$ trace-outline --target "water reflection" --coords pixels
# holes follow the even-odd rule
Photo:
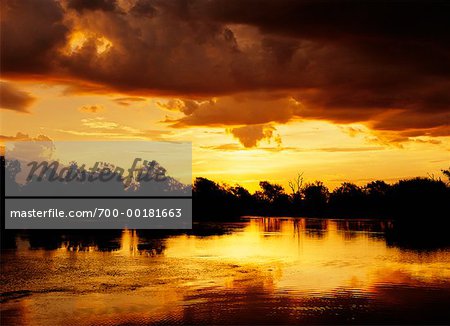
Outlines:
[[[390,221],[256,218],[237,223],[204,225],[189,233],[170,234],[166,232],[132,230],[92,232],[61,231],[29,232],[16,235],[10,250],[2,250],[2,325],[118,324],[185,323],[244,324],[253,323],[270,324],[289,323],[448,323],[449,317],[446,306],[450,297],[450,251],[446,249],[422,251],[405,249],[387,243],[385,236],[395,228]]]

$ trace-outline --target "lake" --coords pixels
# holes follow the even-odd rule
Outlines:
[[[445,248],[417,248],[405,246],[389,238],[389,232],[393,227],[393,222],[376,220],[334,220],[279,218],[248,218],[234,223],[203,223],[187,234],[128,230],[103,232],[49,231],[22,232],[9,236],[8,245],[2,249],[1,282],[1,325],[120,325],[173,324],[323,324],[435,323],[448,324],[450,320],[450,250]]]

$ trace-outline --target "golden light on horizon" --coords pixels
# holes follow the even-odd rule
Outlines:
[[[229,127],[203,126],[175,129],[162,122],[166,116],[175,116],[180,113],[164,109],[158,104],[166,98],[147,98],[129,102],[128,106],[120,105],[116,99],[124,99],[122,94],[108,94],[88,95],[66,94],[64,85],[52,86],[27,82],[13,82],[20,88],[39,97],[31,114],[19,114],[10,110],[2,110],[2,133],[13,140],[18,132],[33,138],[44,135],[54,141],[64,140],[103,141],[125,140],[191,141],[193,145],[193,177],[204,177],[231,185],[240,184],[253,192],[259,188],[259,181],[266,180],[282,184],[288,190],[287,183],[299,172],[304,172],[305,182],[321,180],[332,189],[347,180],[362,185],[372,180],[382,179],[388,182],[394,182],[403,178],[433,174],[438,176],[449,161],[448,137],[417,137],[401,146],[381,141],[378,135],[363,124],[338,124],[318,120],[294,121],[287,124],[274,124],[283,141],[279,145],[271,140],[261,140],[257,146],[246,149],[229,131]],[[79,110],[85,106],[95,105],[103,109],[94,112]],[[214,99],[218,104],[221,99]]]

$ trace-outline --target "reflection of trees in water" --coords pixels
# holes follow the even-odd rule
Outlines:
[[[278,233],[283,232],[283,227],[289,226],[289,230],[292,227],[295,236],[299,236],[304,230],[304,234],[309,237],[321,238],[325,235],[328,230],[328,220],[320,219],[288,218],[265,217],[260,219],[259,223],[261,231],[264,233]]]
[[[385,237],[385,232],[393,227],[393,222],[389,220],[336,220],[337,230],[343,235],[345,240],[350,240],[355,238],[364,233],[367,237],[377,239],[381,239]]]
[[[450,238],[448,234],[448,230],[447,223],[436,221],[427,221],[425,216],[422,221],[395,221],[392,228],[386,230],[386,243],[390,246],[414,250],[433,250],[446,248],[450,248]]]
[[[324,237],[327,234],[328,230],[328,220],[312,219],[305,219],[305,234],[307,237],[320,239]]]
[[[264,232],[279,232],[281,231],[281,227],[282,219],[278,218],[262,218],[263,233]]]
[[[135,244],[133,248],[125,248],[128,251],[150,251],[155,254],[160,254],[164,251],[163,238],[147,238],[144,236],[139,237],[136,231],[124,230],[85,230],[81,231],[77,230],[30,230],[22,232],[11,232],[7,230],[1,233],[8,234],[8,239],[14,239],[14,247],[16,237],[19,237],[29,242],[29,248],[33,250],[38,249],[50,250],[63,249],[70,251],[80,252],[91,251],[106,251],[104,252],[118,251],[124,248],[124,240],[131,237]]]
[[[77,230],[29,230],[20,235],[21,237],[29,241],[30,247],[32,249],[39,249],[52,250],[62,248],[64,248],[69,251],[88,251],[94,249],[98,251],[113,251],[119,248],[119,240],[122,230],[85,230],[81,231]]]
[[[14,230],[5,230],[2,228],[0,236],[0,242],[1,249],[16,249],[17,247],[16,240],[17,234],[18,232]]]
[[[248,223],[211,223],[194,223],[193,230],[52,230],[30,230],[26,231],[6,230],[1,231],[1,243],[2,249],[17,249],[16,243],[18,238],[28,241],[30,249],[42,249],[47,250],[64,249],[68,251],[126,251],[138,253],[145,253],[151,256],[163,254],[165,247],[165,238],[185,234],[201,237],[230,234],[246,227]],[[384,220],[327,220],[300,218],[302,219],[261,218],[251,220],[259,229],[262,234],[279,233],[287,232],[292,233],[293,237],[299,239],[303,236],[308,238],[321,239],[325,237],[331,229],[346,240],[352,240],[362,236],[386,241],[387,245],[397,247],[414,250],[433,250],[450,247],[450,239],[447,234],[445,225],[426,222],[413,224],[403,222]],[[129,243],[126,248],[124,244],[126,239]]]
[[[154,256],[163,254],[167,237],[183,234],[194,235],[200,237],[205,237],[213,235],[221,235],[228,234],[236,230],[244,227],[244,224],[231,224],[204,223],[200,224],[194,224],[193,230],[28,230],[26,231],[1,229],[1,249],[17,249],[17,238],[28,241],[30,249],[35,250],[39,249],[48,250],[64,249],[68,251],[78,252],[97,251],[102,251],[106,252],[119,251],[134,253],[144,253]]]
[[[450,239],[447,235],[443,225],[428,222],[416,223],[388,220],[377,220],[373,219],[361,220],[350,219],[340,220],[299,218],[261,218],[250,220],[257,225],[262,234],[277,233],[292,233],[293,237],[299,239],[303,236],[316,239],[323,239],[330,232],[336,233],[341,236],[344,240],[353,240],[359,237],[365,237],[380,241],[386,241],[387,245],[414,250],[433,250],[441,248],[450,247]]]

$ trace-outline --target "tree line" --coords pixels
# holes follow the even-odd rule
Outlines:
[[[202,177],[196,178],[192,187],[193,207],[193,219],[198,220],[227,220],[245,215],[264,216],[286,216],[336,218],[394,218],[400,220],[415,217],[435,219],[448,215],[448,208],[450,201],[450,169],[442,170],[444,181],[433,176],[405,179],[392,184],[379,180],[370,182],[363,186],[359,186],[353,183],[345,182],[331,191],[320,181],[304,184],[302,174],[298,174],[294,180],[290,181],[288,191],[278,184],[265,181],[259,183],[260,189],[252,194],[242,186],[221,184]],[[192,185],[184,185],[169,176],[165,182],[140,184],[128,192],[122,183],[71,184],[47,182],[44,188],[42,182],[38,183],[31,180],[24,185],[17,185],[15,178],[21,169],[19,161],[7,161],[1,155],[0,160],[1,178],[10,191],[16,189],[21,193],[40,193],[44,189],[62,194],[75,188],[86,193],[91,189],[107,195],[113,191],[126,195],[139,193],[152,194],[169,193],[175,195],[184,195],[190,192]],[[72,168],[78,172],[77,166],[72,164]]]
[[[393,218],[400,219],[418,217],[423,217],[433,219],[447,215],[450,201],[450,170],[442,170],[448,181],[444,181],[433,176],[407,179],[390,184],[380,180],[370,182],[363,186],[359,186],[353,183],[345,182],[331,192],[321,181],[303,184],[303,177],[300,173],[295,180],[289,182],[290,191],[286,191],[281,185],[265,181],[259,183],[260,189],[252,194],[246,189],[239,185],[232,186],[218,183],[202,177],[196,178],[193,187],[193,213],[194,219],[209,220],[218,220],[247,215],[268,216],[294,216],[317,217],[356,218]]]

